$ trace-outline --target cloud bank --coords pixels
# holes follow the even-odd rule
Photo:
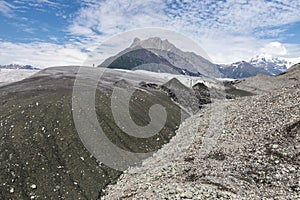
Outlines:
[[[59,45],[48,43],[44,43],[38,42],[26,44],[21,43],[1,42],[0,40],[0,46],[1,64],[12,64],[10,63],[18,64],[28,64],[33,65],[37,67],[64,66],[72,64],[73,65],[81,65],[86,58],[86,54],[80,51],[80,48],[74,45]]]
[[[56,44],[57,38],[51,41],[54,43],[46,42],[17,43],[0,41],[1,63],[11,63],[22,62],[26,64],[35,64],[39,66],[47,66],[63,64],[76,64],[83,63],[89,52],[96,48],[103,42],[112,36],[132,29],[150,27],[158,27],[183,33],[198,43],[215,63],[229,63],[239,60],[246,60],[257,54],[265,53],[292,59],[297,62],[300,54],[300,43],[285,43],[289,36],[297,33],[289,33],[289,27],[300,21],[300,0],[282,0],[278,1],[266,0],[224,0],[218,1],[202,0],[102,0],[81,0],[80,9],[75,13],[71,13],[66,30],[62,30],[65,34],[64,44]],[[16,5],[25,6],[21,1],[13,0],[14,4],[1,0],[0,5],[0,13],[7,17],[13,17],[17,9]],[[51,6],[58,10],[67,8],[59,5],[56,1],[46,0],[29,0],[30,5],[44,10],[43,5]],[[51,50],[48,48],[56,48]]]
[[[217,63],[227,63],[242,59],[247,59],[255,54],[266,53],[283,56],[289,56],[289,49],[290,44],[283,44],[279,42],[288,36],[287,29],[288,25],[295,23],[300,21],[300,0],[292,1],[288,0],[276,1],[255,0],[257,1],[239,0],[215,1],[205,0],[201,1],[193,0],[169,0],[165,1],[159,0],[137,0],[139,1],[127,0],[122,1],[114,0],[109,0],[99,1],[87,0],[83,2],[85,6],[80,9],[76,17],[69,28],[70,33],[74,36],[83,38],[82,43],[90,43],[104,39],[118,33],[135,28],[152,27],[160,27],[178,31],[183,33],[190,37],[200,44]],[[280,43],[279,47],[273,46]]]

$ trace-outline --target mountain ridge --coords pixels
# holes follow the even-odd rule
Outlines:
[[[144,52],[149,52],[149,51],[158,56],[163,60],[167,60],[176,70],[179,74],[197,76],[207,76],[220,77],[220,74],[216,66],[208,60],[201,56],[191,52],[185,52],[181,50],[174,45],[170,43],[167,39],[163,40],[157,37],[152,37],[145,40],[142,40],[138,38],[134,39],[132,44],[127,48],[120,52],[116,55],[108,58],[102,63],[97,67],[106,67],[110,68],[112,63],[116,60],[121,59],[125,57],[131,57],[130,52],[134,51],[138,49],[143,49],[148,50]],[[131,69],[134,67],[128,66],[125,68]],[[151,64],[150,62],[146,64]]]
[[[162,39],[158,37],[152,37],[143,40],[136,37],[130,46],[114,56],[108,58],[97,67],[102,67],[126,69],[133,70],[142,69],[139,64],[143,65],[143,70],[159,72],[165,72],[193,76],[204,76],[222,78],[227,78],[238,79],[250,77],[259,74],[264,74],[270,76],[275,76],[287,70],[292,63],[284,59],[265,54],[258,55],[251,58],[247,61],[243,60],[229,64],[216,64],[193,52],[183,51],[178,48],[167,39]],[[135,52],[139,50],[141,54],[138,57]],[[152,58],[146,55],[152,54],[148,52],[153,52]],[[163,63],[167,65],[165,66],[159,65]],[[133,59],[137,62],[132,63]],[[157,62],[152,63],[153,59]],[[118,66],[114,65],[118,62]],[[144,59],[146,56],[148,59]],[[130,60],[130,62],[124,62]],[[160,70],[161,67],[164,70]]]
[[[233,64],[222,64],[218,65],[219,70],[223,73],[226,78],[231,78],[236,79],[245,78],[257,75],[258,74],[262,74],[270,76],[274,76],[279,74],[287,70],[292,64],[292,63],[284,59],[276,57],[270,55],[260,54],[262,55],[257,55],[249,59],[249,61],[244,61],[244,60],[232,63]]]

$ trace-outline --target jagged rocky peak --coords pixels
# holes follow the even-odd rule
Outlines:
[[[131,46],[131,48],[139,47],[146,48],[161,50],[169,51],[176,48],[175,46],[166,39],[162,40],[161,38],[157,37],[153,37],[143,40],[139,39],[141,38],[135,38]]]
[[[141,39],[136,37],[137,38],[134,38],[133,44],[130,46],[134,46],[138,45],[138,44],[141,40]]]

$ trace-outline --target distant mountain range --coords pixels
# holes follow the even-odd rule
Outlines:
[[[116,55],[105,60],[99,67],[103,67],[119,69],[136,70],[140,69],[157,72],[162,72],[176,74],[180,74],[192,76],[204,76],[224,78],[231,78],[236,79],[254,76],[260,73],[271,76],[279,74],[285,71],[292,63],[282,59],[266,55],[255,56],[248,61],[241,61],[226,65],[224,64],[215,64],[204,58],[203,57],[192,52],[185,52],[181,50],[167,40],[163,40],[157,37],[153,37],[145,40],[135,38],[131,46],[122,51]]]
[[[224,77],[228,78],[232,78],[236,79],[249,77],[254,76],[258,74],[263,74],[271,76],[277,75],[285,71],[288,67],[292,65],[292,63],[287,61],[286,60],[271,56],[267,55],[259,55],[250,59],[248,62],[244,61],[235,62],[235,63],[227,65],[218,65],[219,70],[224,74]]]
[[[32,65],[24,65],[14,64],[10,64],[8,65],[0,65],[0,69],[19,69],[34,70],[40,70],[39,68],[31,66]]]
[[[187,75],[190,76],[199,76],[219,78],[227,78],[238,79],[245,78],[261,74],[272,76],[277,75],[285,71],[292,63],[284,59],[262,54],[249,59],[249,61],[241,61],[230,64],[215,64],[201,56],[191,52],[185,52],[181,50],[167,40],[163,40],[157,37],[153,37],[145,40],[135,38],[132,44],[127,48],[116,55],[108,58],[101,64],[97,67],[105,67],[115,69],[140,70],[144,70],[156,72]],[[39,68],[28,65],[10,64],[8,65],[0,65],[0,69],[14,69],[39,70]]]

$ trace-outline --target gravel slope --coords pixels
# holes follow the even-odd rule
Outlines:
[[[74,110],[72,106],[72,93],[77,67],[58,67],[41,71],[34,76],[15,83],[0,87],[0,200],[55,199],[96,199],[106,185],[117,179],[121,172],[109,167],[95,159],[85,147],[76,129],[73,116]],[[137,124],[144,125],[149,123],[149,107],[156,103],[165,107],[168,114],[163,128],[155,136],[144,139],[131,136],[126,133],[116,124],[111,107],[112,90],[118,79],[110,78],[118,76],[117,72],[111,71],[104,78],[109,81],[104,84],[100,83],[95,96],[95,109],[99,122],[107,137],[117,146],[131,152],[150,152],[159,149],[173,136],[181,121],[181,117],[185,115],[164,91],[142,88],[137,89],[130,100],[130,116]],[[118,108],[119,114],[128,110]],[[86,114],[90,108],[80,110]],[[99,72],[99,69],[93,69],[93,72]]]
[[[233,86],[237,88],[238,89],[244,90],[255,94],[262,94],[266,92],[278,89],[283,87],[287,87],[291,85],[297,84],[300,80],[300,64],[296,64],[284,72],[276,76],[269,76],[261,74],[259,74],[255,76],[244,79],[233,81]]]
[[[204,139],[210,125],[210,118],[212,110],[221,104],[215,103],[185,121],[180,127],[175,137],[152,157],[146,160],[141,167],[131,169],[121,176],[116,185],[111,185],[106,189],[104,199],[110,200],[115,199],[300,199],[300,109],[299,105],[300,97],[299,81],[295,81],[294,85],[259,95],[226,101],[226,118],[223,133],[219,138],[217,144],[209,154],[204,157],[199,156],[199,151],[204,143]]]

